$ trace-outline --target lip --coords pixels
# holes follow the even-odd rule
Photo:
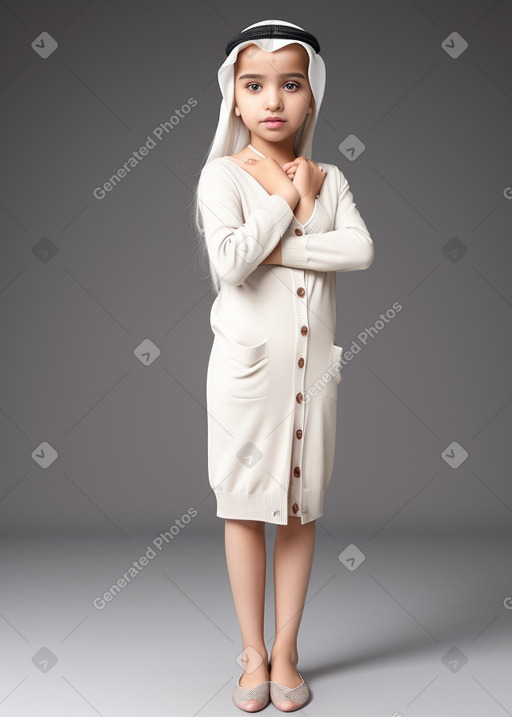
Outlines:
[[[276,128],[281,127],[284,123],[286,121],[281,118],[277,117],[270,117],[263,120],[263,122],[267,127],[272,128]]]

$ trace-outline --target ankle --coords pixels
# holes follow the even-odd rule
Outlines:
[[[298,662],[298,652],[296,647],[274,645],[271,652],[271,661],[287,661],[296,666]]]

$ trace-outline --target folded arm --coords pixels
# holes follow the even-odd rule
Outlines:
[[[198,186],[198,200],[202,215],[208,254],[216,272],[221,280],[234,285],[241,285],[272,251],[284,234],[294,215],[287,201],[281,195],[270,195],[243,221],[242,207],[237,184],[229,172],[215,164],[209,163],[203,168]]]
[[[338,199],[333,231],[321,231],[322,215],[326,212],[316,199],[313,213],[304,226],[305,234],[298,236],[290,231],[281,240],[281,265],[320,271],[346,271],[366,269],[372,264],[374,257],[374,245],[367,228],[355,204],[348,182],[339,169],[335,168],[338,174]]]

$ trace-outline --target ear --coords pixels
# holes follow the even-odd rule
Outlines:
[[[235,115],[239,116],[241,115],[240,111],[236,105],[235,107]]]

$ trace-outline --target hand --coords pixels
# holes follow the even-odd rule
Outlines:
[[[257,160],[256,159],[242,160],[238,158],[234,158],[244,170],[251,174],[270,195],[277,194],[282,196],[288,203],[293,211],[299,201],[300,195],[298,190],[280,165],[273,158],[268,157]]]
[[[327,172],[322,167],[322,169],[312,160],[301,156],[290,162],[284,164],[283,169],[292,180],[294,185],[298,189],[300,196],[300,200],[307,198],[313,201],[319,193]]]

